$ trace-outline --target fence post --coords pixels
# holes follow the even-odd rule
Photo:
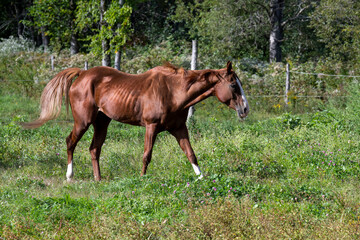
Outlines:
[[[288,104],[288,96],[290,89],[290,67],[288,62],[286,65],[286,81],[284,101],[285,101],[285,106],[289,105]]]
[[[85,61],[85,64],[84,69],[87,70],[88,70],[88,61]]]
[[[192,40],[192,51],[191,66],[191,70],[196,70],[197,66],[197,40]],[[190,106],[188,113],[187,122],[192,117],[195,111],[194,106]]]

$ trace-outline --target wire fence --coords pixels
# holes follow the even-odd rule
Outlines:
[[[328,77],[339,77],[356,78],[360,78],[360,76],[356,75],[340,75],[321,73],[305,72],[289,70],[288,64],[286,70],[287,68],[286,74],[289,79],[290,80],[290,76],[289,78],[290,73],[296,74],[307,75],[311,75],[321,77],[325,76]],[[248,95],[247,98],[262,98],[283,97],[287,98],[285,97],[289,94],[286,91],[285,94],[281,95],[277,94],[278,95]],[[43,84],[47,83],[45,81],[31,80],[9,80],[3,81],[5,80],[0,80],[0,83],[21,82],[33,82],[37,84],[41,83]],[[318,95],[297,95],[293,97],[300,98],[321,98],[324,96]],[[348,96],[332,96],[335,97],[345,98]],[[290,86],[285,86],[286,89],[290,89]],[[286,84],[290,84],[289,80]]]
[[[310,73],[306,72],[292,71],[290,69],[290,73],[293,73],[307,75],[323,76],[338,77],[345,77],[356,78],[360,78],[360,76],[348,75],[336,75],[332,74],[318,73]]]
[[[289,86],[284,87],[290,89],[290,73],[294,74],[307,75],[311,75],[319,77],[333,77],[354,78],[360,78],[360,76],[356,75],[339,75],[322,73],[306,72],[288,70],[290,69],[288,67],[286,73],[288,78],[285,84],[289,84]],[[285,94],[262,95],[248,95],[247,98],[284,98],[285,96],[285,104],[287,104],[287,94],[285,90]],[[18,79],[20,80],[0,80],[0,83],[5,83],[18,82],[32,82],[35,84],[44,84],[48,83],[46,81],[32,80]],[[322,98],[325,96],[319,95],[295,95],[291,97],[302,98]],[[61,124],[73,123],[73,120],[53,120],[52,122],[56,123]],[[8,123],[12,121],[14,121],[8,118],[0,117],[0,123]],[[348,96],[339,95],[332,96],[331,97],[345,98]]]

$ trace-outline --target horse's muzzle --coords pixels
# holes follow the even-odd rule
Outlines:
[[[242,119],[246,118],[247,114],[248,116],[249,110],[249,106],[248,108],[247,104],[244,106],[236,105],[235,109],[236,108],[237,115],[239,118],[239,119],[243,120]]]

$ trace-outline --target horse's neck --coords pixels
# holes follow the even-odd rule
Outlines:
[[[213,95],[214,93],[214,87],[219,79],[216,75],[216,70],[214,70],[207,76],[203,76],[207,78],[205,79],[198,79],[198,81],[194,82],[186,92],[186,98],[184,102],[184,108],[186,108],[196,104],[197,103]],[[201,71],[197,71],[197,72],[200,76],[202,73]]]

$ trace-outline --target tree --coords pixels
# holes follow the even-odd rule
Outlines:
[[[30,6],[32,2],[31,0],[19,0],[15,1],[7,0],[2,0],[0,3],[0,13],[1,11],[0,20],[0,37],[7,37],[11,35],[21,37],[26,37],[26,35],[31,34],[31,31],[23,33],[27,30],[25,29],[22,20],[27,19],[27,13],[26,8]]]
[[[101,41],[102,51],[102,65],[105,66],[110,66],[111,64],[111,56],[109,51],[110,47],[110,39],[109,39],[106,37],[102,37]],[[106,5],[105,0],[101,0],[100,3],[100,22],[99,20],[100,28],[101,32],[105,33],[104,32],[107,28],[107,23],[104,18],[107,6]]]
[[[64,47],[69,47],[69,45],[72,45],[72,53],[76,53],[78,49],[76,37],[75,32],[76,31],[74,23],[75,0],[34,0],[33,4],[28,9],[29,15],[33,18],[29,20],[22,21],[25,25],[34,27],[42,36],[42,43],[44,47],[44,51],[48,51],[49,42],[53,42],[53,47],[60,49]]]
[[[116,50],[115,48],[115,55],[114,68],[118,70],[120,70],[121,59],[121,55],[122,51],[121,48],[117,48]],[[120,8],[122,8],[124,4],[124,0],[119,0],[119,4]],[[121,28],[121,26],[119,22],[117,28]]]
[[[70,0],[70,13],[71,15],[69,20],[70,22],[71,35],[70,38],[70,54],[73,55],[78,53],[79,51],[78,35],[76,29],[76,25],[75,21],[76,15],[76,1],[74,0]]]
[[[288,45],[293,43],[287,43],[287,38],[286,31],[292,30],[293,22],[306,20],[307,11],[311,5],[311,0],[273,0],[269,1],[265,0],[242,0],[244,1],[230,0],[219,1],[213,0],[207,0],[201,1],[195,0],[194,2],[184,1],[180,1],[178,5],[177,15],[180,17],[185,15],[185,19],[192,17],[191,33],[196,32],[201,42],[208,48],[205,50],[207,55],[217,55],[217,58],[240,58],[247,57],[263,59],[270,59],[271,62],[282,60],[282,44],[286,43]],[[204,45],[199,49],[204,51]],[[216,65],[222,64],[218,62]]]
[[[282,60],[282,53],[280,45],[283,40],[283,16],[284,4],[284,0],[271,0],[270,3],[270,12],[269,16],[270,20],[270,25],[269,48],[270,62],[281,62]]]
[[[118,1],[113,0],[109,3],[103,0],[100,2],[96,0],[88,1],[82,0],[84,1],[79,1],[78,6],[77,19],[76,21],[79,31],[86,32],[88,37],[85,40],[89,42],[88,46],[91,52],[98,56],[102,56],[103,60],[103,65],[110,66],[111,64],[110,55],[112,52],[119,51],[123,45],[124,46],[131,31],[131,25],[130,18],[132,11],[132,7],[125,2],[121,7]]]
[[[352,60],[359,61],[360,57],[360,2],[356,0],[322,0],[317,6],[311,17],[311,27],[315,29],[316,36],[320,42],[324,43],[331,56],[337,60],[346,61]]]

